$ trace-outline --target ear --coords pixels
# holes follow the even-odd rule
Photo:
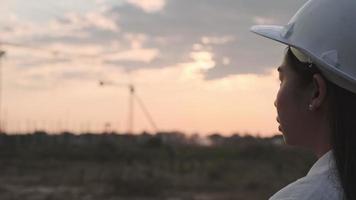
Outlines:
[[[326,100],[327,88],[326,82],[322,75],[319,73],[317,73],[313,75],[313,89],[312,96],[310,104],[311,104],[314,110],[315,110],[319,109]]]

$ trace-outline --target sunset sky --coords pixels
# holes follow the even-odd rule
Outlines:
[[[2,79],[1,117],[6,130],[10,132],[44,129],[51,131],[68,130],[77,132],[88,131],[102,132],[106,123],[112,124],[108,129],[122,132],[128,131],[128,112],[129,92],[128,87],[114,86],[99,87],[98,81],[101,80],[124,84],[132,82],[136,87],[137,94],[143,101],[159,130],[169,131],[176,130],[188,133],[210,134],[216,132],[228,135],[235,133],[248,133],[266,136],[278,133],[275,108],[273,104],[279,85],[276,68],[281,62],[285,46],[258,36],[249,31],[250,26],[257,24],[285,24],[306,0],[91,0],[1,0],[0,14],[0,47],[7,54],[2,60]],[[153,130],[139,106],[134,104],[134,132],[149,131]],[[17,44],[29,48],[20,48],[6,43]]]

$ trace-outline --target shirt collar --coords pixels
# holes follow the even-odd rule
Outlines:
[[[334,166],[334,159],[333,152],[334,151],[330,150],[329,151],[325,153],[322,157],[320,157],[317,161],[312,167],[309,171],[307,175],[309,176],[310,175],[319,174],[329,170]]]

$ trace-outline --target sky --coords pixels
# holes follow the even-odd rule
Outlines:
[[[1,105],[0,114],[3,128],[9,132],[25,132],[42,129],[52,132],[67,130],[79,133],[87,131],[98,132],[109,130],[124,132],[129,131],[129,88],[126,84],[133,84],[137,95],[145,107],[145,112],[137,100],[133,105],[133,132],[180,131],[189,134],[197,133],[204,135],[215,133],[230,135],[235,133],[267,136],[278,134],[275,108],[273,104],[279,85],[277,67],[282,62],[284,45],[258,36],[248,31],[252,25],[263,24],[285,25],[306,0],[116,0],[2,0],[0,8],[0,48],[7,53],[1,60]],[[155,129],[145,115],[146,110],[156,125]],[[99,80],[111,83],[100,87]]]

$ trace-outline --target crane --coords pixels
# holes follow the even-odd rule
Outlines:
[[[108,85],[120,87],[124,87],[128,88],[129,94],[129,102],[128,121],[128,133],[132,133],[133,132],[134,124],[134,102],[136,101],[143,112],[146,118],[156,133],[158,129],[152,117],[144,103],[141,98],[137,95],[136,90],[134,84],[130,83],[118,83],[110,81],[101,81],[103,80],[99,81],[99,86],[103,87],[104,86]]]

